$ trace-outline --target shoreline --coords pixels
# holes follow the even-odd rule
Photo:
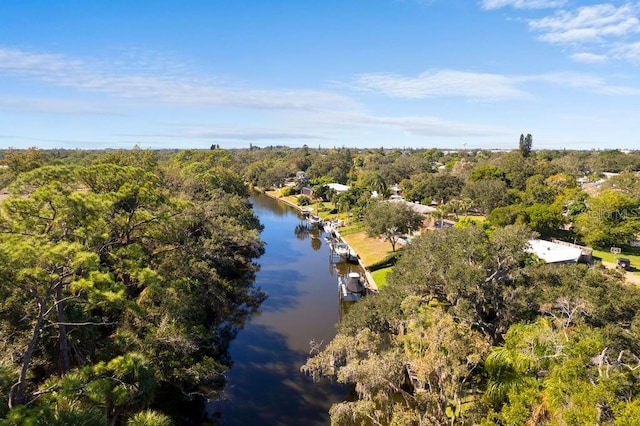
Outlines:
[[[350,251],[354,254],[359,266],[364,272],[367,283],[369,283],[370,288],[377,292],[378,291],[378,287],[369,270],[365,266],[362,262],[360,257],[358,254],[345,239],[345,238],[341,236],[342,241],[348,246]],[[284,204],[294,208],[301,213],[307,211],[307,210],[302,207],[292,203],[289,201],[276,195],[272,192],[266,191],[259,189],[253,188],[251,189]]]

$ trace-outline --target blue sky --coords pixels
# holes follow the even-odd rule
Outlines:
[[[534,149],[640,148],[640,1],[506,0],[74,0],[0,0],[0,147],[94,148],[206,148],[215,143],[224,148],[276,145],[323,147],[516,148],[521,133],[532,133]]]

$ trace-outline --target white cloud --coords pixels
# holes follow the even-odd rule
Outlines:
[[[66,114],[110,115],[123,115],[120,113],[101,106],[96,106],[95,104],[72,100],[51,98],[4,96],[0,96],[0,110],[12,112],[30,112],[43,113]]]
[[[325,139],[321,136],[309,133],[286,132],[280,129],[279,130],[260,128],[253,128],[249,129],[244,128],[240,129],[195,129],[187,131],[184,135],[190,137],[210,139],[237,140],[244,140],[248,141],[257,140],[298,140],[302,139],[306,140]]]
[[[593,64],[604,63],[608,61],[608,57],[605,55],[596,54],[587,52],[581,52],[579,53],[575,53],[571,55],[571,59],[577,62],[584,63]]]
[[[422,73],[416,77],[409,77],[387,73],[379,73],[365,74],[358,77],[355,83],[355,87],[360,90],[379,92],[396,98],[423,98],[439,96],[447,96],[466,97],[478,99],[498,99],[519,97],[526,94],[518,89],[509,78],[498,74],[466,72],[446,69]]]
[[[482,0],[481,4],[483,8],[489,10],[502,8],[508,6],[518,9],[531,9],[552,8],[563,7],[567,2],[567,0]]]
[[[392,74],[368,74],[360,76],[356,81],[354,85],[356,89],[383,94],[394,98],[415,99],[422,99],[434,97],[467,97],[472,99],[493,100],[500,100],[519,99],[532,96],[536,92],[530,83],[539,83],[566,88],[572,88],[608,96],[627,96],[640,94],[640,89],[633,87],[613,84],[600,77],[588,74],[571,72],[562,72],[526,75],[508,75],[481,73],[473,73],[450,70],[440,70],[421,74],[417,77],[408,77]]]
[[[566,44],[601,43],[610,38],[622,37],[640,32],[640,21],[637,16],[638,10],[637,6],[628,3],[618,7],[611,4],[602,4],[580,7],[575,12],[561,11],[552,16],[528,22],[531,29],[542,32],[540,39],[551,43]]]
[[[480,124],[451,120],[433,116],[392,116],[378,115],[359,112],[345,112],[327,111],[321,114],[308,117],[308,127],[337,130],[351,134],[357,128],[377,128],[403,132],[414,136],[453,137],[492,136],[503,135],[507,133],[504,129]]]
[[[494,136],[507,133],[502,129],[489,126],[458,122],[447,120],[437,117],[420,116],[418,117],[385,117],[367,116],[363,119],[368,123],[399,128],[408,133],[419,136],[465,137],[476,136]]]
[[[640,42],[633,42],[635,43],[621,44],[616,47],[612,48],[610,52],[614,57],[619,58],[625,59],[631,61],[640,63]]]
[[[149,71],[146,61],[136,69],[136,64],[130,62],[124,68],[118,68],[115,61],[111,62],[111,67],[99,61],[89,62],[60,55],[27,52],[19,50],[0,48],[0,74],[38,81],[56,86],[66,87],[85,92],[102,93],[122,98],[182,105],[209,105],[266,109],[316,109],[326,106],[346,108],[353,107],[354,103],[351,99],[333,93],[314,90],[271,90],[236,87],[221,85],[209,78],[186,77],[183,73],[173,72],[160,73],[156,70]]]
[[[537,75],[516,77],[518,80],[524,83],[529,82],[542,82],[548,84],[565,88],[568,87],[578,89],[583,89],[589,92],[609,96],[636,96],[640,95],[640,88],[635,87],[612,84],[600,77],[592,75],[572,72],[558,72],[556,73],[549,73]]]

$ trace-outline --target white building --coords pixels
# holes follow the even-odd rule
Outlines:
[[[340,194],[349,190],[350,188],[349,186],[337,183],[330,183],[325,185],[336,191],[336,193]]]
[[[573,264],[578,262],[582,254],[582,249],[539,239],[531,239],[529,242],[529,248],[527,251],[534,254],[539,258],[543,260],[547,263],[560,264]]]

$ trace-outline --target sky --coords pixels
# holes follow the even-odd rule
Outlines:
[[[517,148],[521,134],[533,134],[533,149],[640,149],[640,1],[506,0],[17,0],[0,0],[0,148],[145,148],[209,148],[213,143],[225,148],[278,145],[297,147],[504,149]]]

